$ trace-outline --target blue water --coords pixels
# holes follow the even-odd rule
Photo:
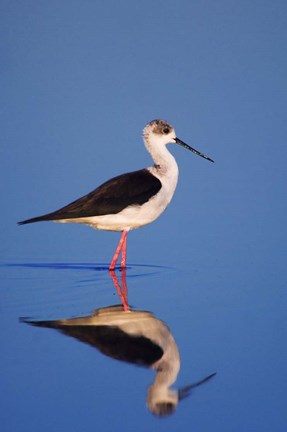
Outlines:
[[[85,316],[96,309],[121,303],[106,264],[80,263],[6,263],[0,267],[4,282],[1,291],[1,364],[3,396],[1,422],[5,431],[19,431],[23,425],[29,431],[43,430],[88,430],[95,424],[105,430],[148,430],[172,430],[177,427],[194,430],[249,431],[284,430],[285,404],[284,398],[286,372],[285,368],[286,348],[284,341],[286,336],[286,296],[284,288],[276,285],[275,273],[266,278],[259,275],[255,265],[252,278],[250,268],[238,269],[236,278],[232,269],[221,266],[206,273],[198,269],[142,265],[129,265],[127,272],[128,302],[136,310],[150,311],[169,327],[180,352],[181,366],[174,388],[183,387],[213,372],[218,373],[213,379],[192,391],[189,397],[180,402],[175,413],[168,417],[160,420],[150,413],[146,406],[147,389],[154,379],[154,371],[109,358],[90,346],[51,329],[32,327],[22,320],[51,320]],[[121,270],[116,270],[117,279],[121,282]]]

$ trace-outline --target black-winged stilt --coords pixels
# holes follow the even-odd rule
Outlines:
[[[122,269],[126,267],[126,247],[128,231],[150,223],[160,216],[170,202],[176,188],[178,177],[178,167],[174,158],[165,146],[170,143],[175,143],[214,163],[214,161],[177,138],[173,127],[167,122],[163,120],[154,120],[147,124],[143,131],[144,143],[154,162],[153,166],[144,169],[114,177],[88,194],[60,209],[44,215],[19,222],[20,225],[41,221],[52,221],[65,223],[70,222],[86,224],[96,229],[123,232],[110,265],[110,270],[114,269],[120,253],[122,253],[121,264]]]

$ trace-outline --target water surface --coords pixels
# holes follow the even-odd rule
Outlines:
[[[1,292],[1,335],[3,351],[1,358],[2,381],[6,394],[2,401],[2,422],[6,430],[21,431],[21,425],[30,430],[87,430],[92,424],[105,425],[105,430],[114,430],[115,421],[118,428],[146,430],[146,428],[171,429],[176,425],[197,430],[210,430],[214,425],[221,430],[267,430],[264,409],[279,413],[283,406],[284,354],[282,320],[285,319],[285,309],[279,287],[256,286],[240,280],[214,284],[212,280],[197,272],[172,267],[129,265],[126,274],[126,285],[123,286],[123,273],[117,269],[115,273],[118,284],[135,314],[146,314],[166,329],[163,338],[166,347],[170,337],[180,360],[175,361],[174,381],[169,388],[175,398],[179,390],[217,371],[216,376],[200,386],[190,390],[190,394],[175,406],[175,411],[160,422],[147,406],[149,389],[157,374],[152,368],[154,362],[162,356],[141,341],[141,353],[147,352],[145,360],[135,365],[125,358],[116,359],[104,346],[103,336],[89,333],[89,337],[79,334],[78,328],[67,337],[67,331],[53,329],[51,324],[61,320],[67,322],[92,316],[97,310],[122,304],[122,298],[105,264],[97,265],[89,263],[7,263],[1,267],[4,282]],[[123,345],[123,339],[117,334],[112,341]],[[140,332],[156,334],[155,327],[146,331],[142,326]],[[225,271],[223,277],[232,277],[232,273]],[[134,352],[131,343],[125,352]],[[253,303],[259,294],[261,302]],[[98,337],[100,348],[94,343]],[[17,409],[17,416],[11,415]]]

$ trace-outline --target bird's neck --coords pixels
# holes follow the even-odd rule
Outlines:
[[[179,176],[178,175],[178,167],[175,159],[169,151],[166,146],[161,143],[153,142],[149,142],[147,139],[145,142],[146,147],[150,154],[154,162],[153,169],[159,172],[165,173],[169,172],[170,173],[174,173],[175,177]]]

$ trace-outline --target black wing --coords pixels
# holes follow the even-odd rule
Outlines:
[[[43,221],[80,218],[110,214],[117,214],[125,208],[131,205],[141,205],[145,203],[161,189],[161,184],[160,180],[151,174],[147,169],[141,170],[117,176],[106,182],[88,194],[64,207],[54,212],[41,216],[19,222],[20,225],[34,222]]]

